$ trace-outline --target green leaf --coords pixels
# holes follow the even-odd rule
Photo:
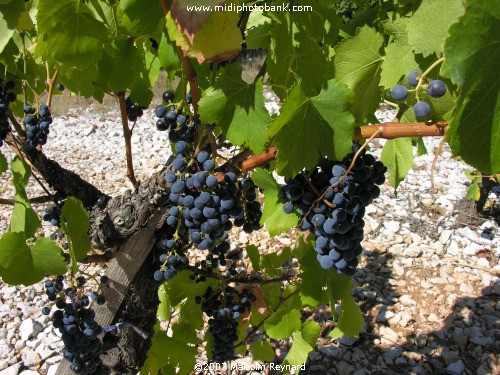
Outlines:
[[[124,17],[122,21],[123,26],[129,31],[129,33],[135,36],[143,35],[152,36],[157,35],[163,26],[162,21],[164,22],[164,12],[161,5],[161,2],[156,0],[122,0],[118,3],[123,13]]]
[[[0,174],[6,172],[8,168],[8,164],[7,160],[4,155],[0,152]]]
[[[289,247],[285,247],[279,255],[275,252],[263,255],[261,262],[261,268],[264,269],[269,276],[274,277],[280,276],[282,273],[282,266],[285,261],[291,258],[291,252]]]
[[[426,56],[430,55],[436,52],[442,52],[445,40],[448,35],[448,29],[458,18],[464,11],[463,0],[423,0],[419,7],[412,16],[406,19],[406,27],[408,34],[408,43],[412,46],[415,53],[420,53]]]
[[[311,241],[306,242],[301,238],[297,243],[293,253],[299,261],[302,272],[299,277],[303,281],[300,285],[300,297],[303,305],[305,306],[316,307],[327,302],[327,296],[323,288],[325,285],[323,278],[324,271],[316,258],[316,252]],[[299,259],[297,255],[295,255],[297,252],[302,255]]]
[[[81,201],[73,197],[68,197],[62,209],[61,220],[61,229],[66,234],[68,242],[72,265],[73,269],[77,269],[77,261],[85,257],[91,249],[91,245],[88,232],[90,228],[89,215],[83,206]]]
[[[477,180],[474,180],[468,188],[467,190],[467,194],[470,198],[475,200],[478,201],[480,197],[480,191],[479,187],[478,182]]]
[[[16,29],[18,27],[20,15],[24,10],[24,2],[18,1],[8,4],[4,3],[0,4],[0,53],[2,53],[4,49],[13,36]]]
[[[341,299],[341,310],[338,322],[334,330],[330,332],[329,337],[334,338],[342,337],[343,335],[347,335],[355,337],[359,337],[364,321],[362,313],[360,308],[352,296],[349,295]]]
[[[270,43],[271,39],[271,35],[272,23],[271,19],[259,11],[252,11],[249,17],[245,34],[245,40],[248,49],[264,49],[268,47]]]
[[[273,339],[288,338],[295,332],[299,330],[301,326],[301,316],[300,311],[295,309],[290,311],[287,309],[279,309],[269,318],[268,318],[264,324],[265,329],[268,336]]]
[[[10,223],[10,232],[23,232],[26,238],[33,238],[37,229],[41,227],[41,222],[39,217],[30,204],[25,191],[31,173],[31,169],[23,160],[16,156],[11,163],[11,169],[13,176],[13,182],[15,190],[15,201]]]
[[[442,69],[442,74],[452,79],[460,87],[460,95],[449,126],[446,135],[454,156],[459,156],[466,162],[485,173],[500,173],[500,106],[499,102],[500,80],[500,72],[498,68],[500,36],[499,8],[496,2],[472,0],[467,2],[466,14],[455,24],[450,27],[449,31],[450,35],[445,44],[445,53],[446,59]]]
[[[335,77],[339,82],[347,85],[355,94],[355,98],[352,111],[355,116],[358,123],[362,123],[365,118],[375,112],[379,105],[380,97],[379,85],[380,81],[381,67],[383,60],[379,52],[383,43],[383,37],[372,28],[365,26],[358,30],[355,36],[346,40],[337,47],[334,60],[335,70]]]
[[[263,214],[261,220],[261,224],[265,224],[270,236],[275,236],[281,233],[286,232],[298,224],[300,217],[295,211],[289,214],[285,214],[283,210],[283,204],[280,200],[280,185],[276,182],[271,173],[264,169],[258,168],[252,172],[252,179],[257,186],[262,189],[265,197]]]
[[[266,130],[271,119],[264,104],[262,77],[251,85],[241,80],[241,66],[237,64],[230,64],[217,80],[213,90],[207,90],[199,103],[199,112],[201,120],[208,123],[217,123],[225,137],[234,144],[247,146],[256,153],[260,153],[268,140]]]
[[[401,180],[402,182],[414,163],[413,150],[411,142],[411,138],[398,138],[396,139],[388,140],[384,146],[381,156],[381,160],[387,167],[389,171],[389,181],[396,190]]]
[[[260,267],[260,255],[258,247],[254,245],[248,245],[246,248],[247,255],[251,262],[253,270],[257,272],[259,272],[261,268]]]
[[[289,364],[293,366],[300,366],[305,363],[310,352],[314,351],[314,346],[311,346],[302,336],[301,332],[298,331],[293,334],[293,343],[284,361]]]
[[[206,290],[209,286],[216,288],[219,282],[218,280],[209,278],[206,282],[197,282],[188,278],[193,274],[191,271],[181,270],[175,277],[164,284],[170,302],[172,306],[176,306],[186,298],[194,299],[195,296],[199,295],[203,295]]]
[[[320,332],[321,328],[317,323],[312,320],[306,320],[302,325],[300,329],[301,334],[303,339],[312,347],[314,348],[319,337]]]
[[[294,176],[304,169],[310,169],[316,166],[321,156],[327,156],[336,160],[340,160],[351,151],[351,144],[354,133],[354,116],[348,111],[353,99],[352,93],[343,85],[334,80],[329,80],[318,95],[313,97],[307,97],[299,83],[291,89],[288,98],[280,110],[280,114],[274,121],[269,130],[270,136],[275,136],[275,140],[278,146],[277,159],[277,168],[280,174],[287,176]]]
[[[0,276],[5,283],[13,285],[17,285],[22,284],[26,285],[31,285],[43,279],[45,274],[41,271],[37,270],[34,265],[32,255],[30,249],[26,244],[26,239],[23,233],[5,232],[0,239]]]
[[[252,355],[253,359],[258,361],[271,362],[274,360],[275,356],[274,348],[269,342],[262,339],[259,341],[252,344],[250,348]]]
[[[31,252],[33,259],[34,266],[36,269],[44,274],[57,276],[66,274],[67,268],[64,258],[61,253],[61,248],[58,246],[48,238],[44,237],[38,237],[37,241],[31,248]]]
[[[51,59],[61,63],[81,67],[91,65],[100,59],[103,51],[103,42],[106,41],[108,35],[107,30],[103,23],[96,19],[86,4],[79,0],[60,0],[55,2],[51,0],[39,0],[38,4],[37,23],[38,32],[45,42],[44,59]]]
[[[167,321],[170,320],[170,309],[171,305],[169,301],[167,292],[165,286],[165,284],[163,284],[159,287],[158,291],[158,295],[160,302],[157,313],[158,316]]]
[[[383,59],[382,66],[380,85],[388,89],[399,83],[408,73],[418,69],[418,65],[415,61],[412,49],[410,46],[397,43],[391,43],[385,50],[385,55]]]
[[[175,43],[171,40],[166,30],[163,31],[159,44],[158,51],[158,56],[161,66],[168,72],[173,71],[180,69],[181,65],[179,56],[175,47]]]

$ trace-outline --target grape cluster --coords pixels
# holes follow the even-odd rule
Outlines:
[[[366,206],[379,196],[380,192],[379,185],[384,183],[386,168],[382,163],[364,152],[357,158],[351,171],[343,178],[354,157],[354,153],[350,154],[344,158],[342,162],[323,159],[316,169],[288,180],[281,190],[281,196],[286,202],[283,207],[284,213],[291,213],[295,208],[302,218],[299,231],[311,230],[315,236],[315,248],[318,260],[324,269],[334,269],[339,273],[352,276],[358,264],[357,256],[361,254],[362,250],[360,243],[363,238],[364,216]]]
[[[40,105],[38,113],[36,113],[36,109],[33,107],[28,105],[24,106],[24,111],[25,115],[24,119],[24,123],[26,126],[26,136],[27,142],[30,147],[35,147],[39,145],[44,145],[47,141],[47,137],[49,133],[49,127],[53,120],[52,119],[50,111],[47,105],[44,104]]]
[[[148,107],[137,105],[139,104],[135,104],[130,97],[127,97],[125,102],[126,106],[126,110],[127,116],[129,121],[134,122],[136,122],[139,117],[142,117],[143,113],[143,111]]]
[[[209,286],[203,296],[195,296],[196,303],[201,303],[202,310],[209,318],[209,330],[212,334],[214,338],[214,343],[212,349],[212,359],[217,362],[222,363],[234,358],[234,341],[238,340],[237,330],[238,324],[237,320],[251,305],[256,299],[255,295],[245,289],[240,292],[228,285],[224,290],[214,290]]]
[[[257,195],[255,186],[252,180],[248,178],[238,180],[233,172],[229,172],[224,175],[215,173],[215,162],[210,156],[209,152],[202,150],[195,156],[194,151],[189,144],[183,141],[179,141],[175,145],[176,155],[172,164],[173,169],[166,174],[166,182],[171,184],[169,199],[172,204],[169,208],[166,224],[175,230],[173,234],[161,242],[160,249],[164,252],[160,256],[162,265],[154,275],[155,281],[170,280],[182,266],[188,263],[187,258],[183,257],[184,252],[190,244],[194,244],[196,248],[203,251],[208,250],[207,260],[201,266],[215,267],[226,264],[225,256],[230,248],[227,238],[233,224],[241,226],[248,232],[255,230],[260,228],[259,221],[262,214],[260,203],[255,200]],[[180,256],[167,256],[175,253]]]
[[[58,227],[60,227],[61,223],[60,217],[61,213],[60,209],[57,205],[53,204],[52,206],[48,207],[46,207],[44,213],[43,220],[51,223],[51,225]]]
[[[67,360],[71,362],[70,369],[77,374],[91,374],[96,370],[100,362],[100,355],[103,353],[101,341],[98,337],[102,332],[102,327],[96,323],[94,311],[89,308],[90,302],[89,297],[83,294],[81,288],[85,283],[84,277],[76,277],[76,288],[64,288],[63,280],[63,276],[58,276],[55,281],[50,280],[45,282],[45,288],[49,301],[56,301],[57,310],[53,314],[51,318],[53,326],[60,331],[64,345],[63,355]],[[50,307],[44,307],[41,312],[46,315],[50,315]]]
[[[155,115],[158,119],[156,123],[156,128],[161,131],[165,131],[170,129],[169,136],[169,140],[174,143],[182,140],[188,142],[193,141],[196,130],[196,123],[190,119],[189,114],[185,115],[183,113],[183,107],[179,106],[171,105],[169,109],[164,103],[156,107],[154,111]],[[163,93],[163,101],[168,105],[174,98],[174,93],[168,90]],[[187,99],[189,103],[192,97],[188,93]]]
[[[9,81],[5,82],[0,78],[0,147],[2,146],[4,141],[8,134],[12,129],[9,123],[8,118],[9,105],[16,100],[16,94],[10,91],[15,87],[15,83],[13,81]]]
[[[434,98],[440,98],[446,94],[446,86],[442,80],[433,80],[426,86],[428,95]],[[413,106],[413,111],[416,118],[421,119],[427,118],[430,115],[431,109],[430,105],[424,101],[419,101]],[[396,85],[391,90],[391,98],[397,101],[404,101],[408,96],[409,90],[403,85]],[[417,87],[422,74],[418,71],[409,72],[407,79],[408,84],[413,88]]]

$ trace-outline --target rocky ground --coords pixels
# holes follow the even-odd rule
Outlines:
[[[431,192],[430,169],[440,139],[425,139],[429,154],[416,158],[415,165],[396,193],[389,185],[382,186],[382,196],[367,210],[364,249],[353,293],[361,305],[366,323],[359,338],[345,337],[340,340],[329,340],[327,336],[331,315],[325,307],[317,313],[325,329],[314,353],[310,354],[304,374],[500,374],[499,348],[500,288],[499,280],[500,230],[494,221],[477,217],[471,203],[465,197],[467,179],[464,174],[468,166],[451,157],[450,151],[446,146],[439,157],[435,174],[436,193]],[[112,196],[132,188],[125,175],[124,143],[117,109],[104,110],[94,107],[70,110],[54,122],[45,153]],[[0,375],[54,374],[61,359],[61,343],[59,336],[41,313],[46,297],[41,283],[28,287],[7,286],[0,281]],[[139,180],[145,179],[153,172],[159,169],[168,157],[167,135],[154,129],[154,119],[150,109],[135,126],[133,141],[135,169]],[[249,235],[235,232],[235,245],[244,248],[247,243],[258,244],[263,251],[274,251],[293,242],[293,235],[271,238],[263,231]],[[0,231],[7,230],[12,207],[0,204]],[[44,195],[43,190],[32,182],[28,190],[30,197]],[[382,122],[389,120],[394,112],[382,110],[377,113]],[[267,104],[272,113],[279,108],[269,95]],[[283,359],[288,350],[286,342],[281,344],[278,354]],[[377,141],[371,149],[380,156],[382,141]],[[2,198],[12,198],[10,184],[2,193]],[[4,186],[10,175],[6,173],[0,177],[0,186]],[[52,228],[44,224],[45,234],[51,234]],[[242,358],[239,363],[251,363],[251,358]],[[34,205],[39,212],[43,211],[44,205]],[[12,157],[4,146],[1,151]]]

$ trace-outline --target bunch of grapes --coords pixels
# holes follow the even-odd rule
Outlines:
[[[251,307],[251,305],[256,299],[255,295],[245,289],[240,292],[230,286],[226,286],[224,290],[214,290],[209,286],[203,296],[195,296],[196,303],[201,303],[202,310],[209,318],[209,330],[212,334],[214,338],[214,343],[212,349],[212,359],[217,362],[222,363],[234,358],[234,342],[238,339],[237,330],[238,324],[237,320],[245,310]]]
[[[226,264],[225,255],[230,247],[226,241],[228,237],[228,232],[233,226],[232,218],[236,224],[243,226],[248,233],[260,227],[258,221],[262,215],[259,202],[255,201],[256,197],[256,189],[252,179],[244,178],[238,181],[234,172],[229,172],[224,175],[215,173],[215,161],[210,157],[210,153],[203,150],[195,156],[192,147],[184,141],[180,141],[175,144],[176,155],[172,165],[173,170],[167,172],[165,179],[171,186],[169,199],[172,204],[169,210],[166,224],[173,229],[174,234],[160,243],[160,247],[164,252],[160,257],[163,266],[154,274],[155,281],[160,282],[164,279],[171,279],[182,265],[187,265],[187,258],[183,257],[186,249],[193,243],[198,250],[208,250],[207,260],[212,267]],[[167,253],[180,255],[172,258]]]
[[[154,111],[155,115],[158,119],[156,123],[157,130],[163,131],[170,130],[169,135],[169,140],[174,143],[175,143],[181,140],[188,142],[192,142],[196,131],[196,123],[190,119],[190,114],[183,115],[183,106],[178,106],[172,105],[167,109],[167,105],[173,101],[174,97],[174,93],[168,90],[163,93],[163,100],[166,105],[162,104],[157,106]],[[190,93],[187,97],[188,103],[191,100]]]
[[[60,227],[61,223],[60,217],[61,213],[61,211],[59,207],[55,204],[51,205],[53,206],[47,207],[46,206],[44,213],[43,220],[51,223],[51,225],[58,227]]]
[[[63,354],[66,359],[71,362],[70,369],[77,374],[91,374],[96,370],[100,362],[100,355],[103,353],[101,341],[98,337],[102,332],[102,327],[94,320],[95,314],[93,310],[89,308],[90,300],[88,296],[84,295],[82,288],[86,280],[82,277],[76,277],[76,287],[72,287],[64,288],[64,276],[58,276],[54,281],[50,280],[45,282],[45,287],[46,293],[50,301],[55,301],[57,309],[51,317],[53,326],[60,331],[64,345]],[[46,315],[50,315],[50,308],[46,306],[42,309],[42,313]]]
[[[315,248],[318,260],[324,269],[334,269],[339,273],[351,276],[355,273],[358,262],[357,256],[361,254],[362,250],[360,243],[363,239],[364,215],[366,206],[379,196],[380,192],[379,185],[384,183],[387,169],[382,163],[364,152],[357,158],[351,171],[345,176],[348,168],[354,157],[353,153],[345,157],[342,162],[323,159],[316,169],[288,180],[281,190],[281,197],[287,201],[282,208],[287,214],[296,209],[303,219],[298,229],[302,231],[309,230],[315,235]]]
[[[126,110],[127,116],[129,121],[134,122],[136,122],[139,117],[142,117],[143,113],[143,111],[148,107],[137,105],[139,104],[134,103],[130,97],[131,96],[127,97],[125,102],[126,106]]]
[[[9,105],[16,100],[16,94],[10,91],[15,87],[15,83],[13,81],[9,81],[5,82],[0,78],[0,148],[3,144],[3,142],[9,133],[12,129],[9,123],[8,118]]]
[[[433,80],[426,86],[428,95],[434,98],[440,98],[446,94],[446,86],[442,80]],[[422,101],[418,101],[413,107],[413,111],[416,118],[422,119],[426,118],[430,115],[431,109],[430,105],[426,102]],[[391,97],[397,101],[402,101],[407,98],[409,91],[404,85],[396,85],[391,90]],[[422,74],[421,72],[413,71],[407,77],[408,84],[413,88],[417,87]]]
[[[44,145],[47,141],[47,137],[49,133],[49,127],[53,120],[52,119],[50,111],[47,105],[43,104],[40,105],[38,113],[36,113],[36,109],[33,107],[28,105],[24,106],[25,117],[24,118],[24,123],[26,126],[26,134],[27,142],[30,147],[35,147],[39,145]]]

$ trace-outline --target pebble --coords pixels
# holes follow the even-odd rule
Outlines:
[[[462,360],[455,361],[457,362],[452,363],[446,367],[446,370],[452,373],[453,374],[460,374],[464,373],[465,370],[465,366]]]
[[[23,341],[27,341],[27,340],[37,336],[38,334],[39,333],[43,331],[43,328],[40,323],[36,322],[33,318],[29,318],[25,320],[24,320],[21,325],[19,329],[20,334],[21,338]]]
[[[395,313],[391,311],[387,310],[383,310],[377,315],[376,320],[376,322],[380,323],[384,323],[385,322],[389,319],[395,316]]]

